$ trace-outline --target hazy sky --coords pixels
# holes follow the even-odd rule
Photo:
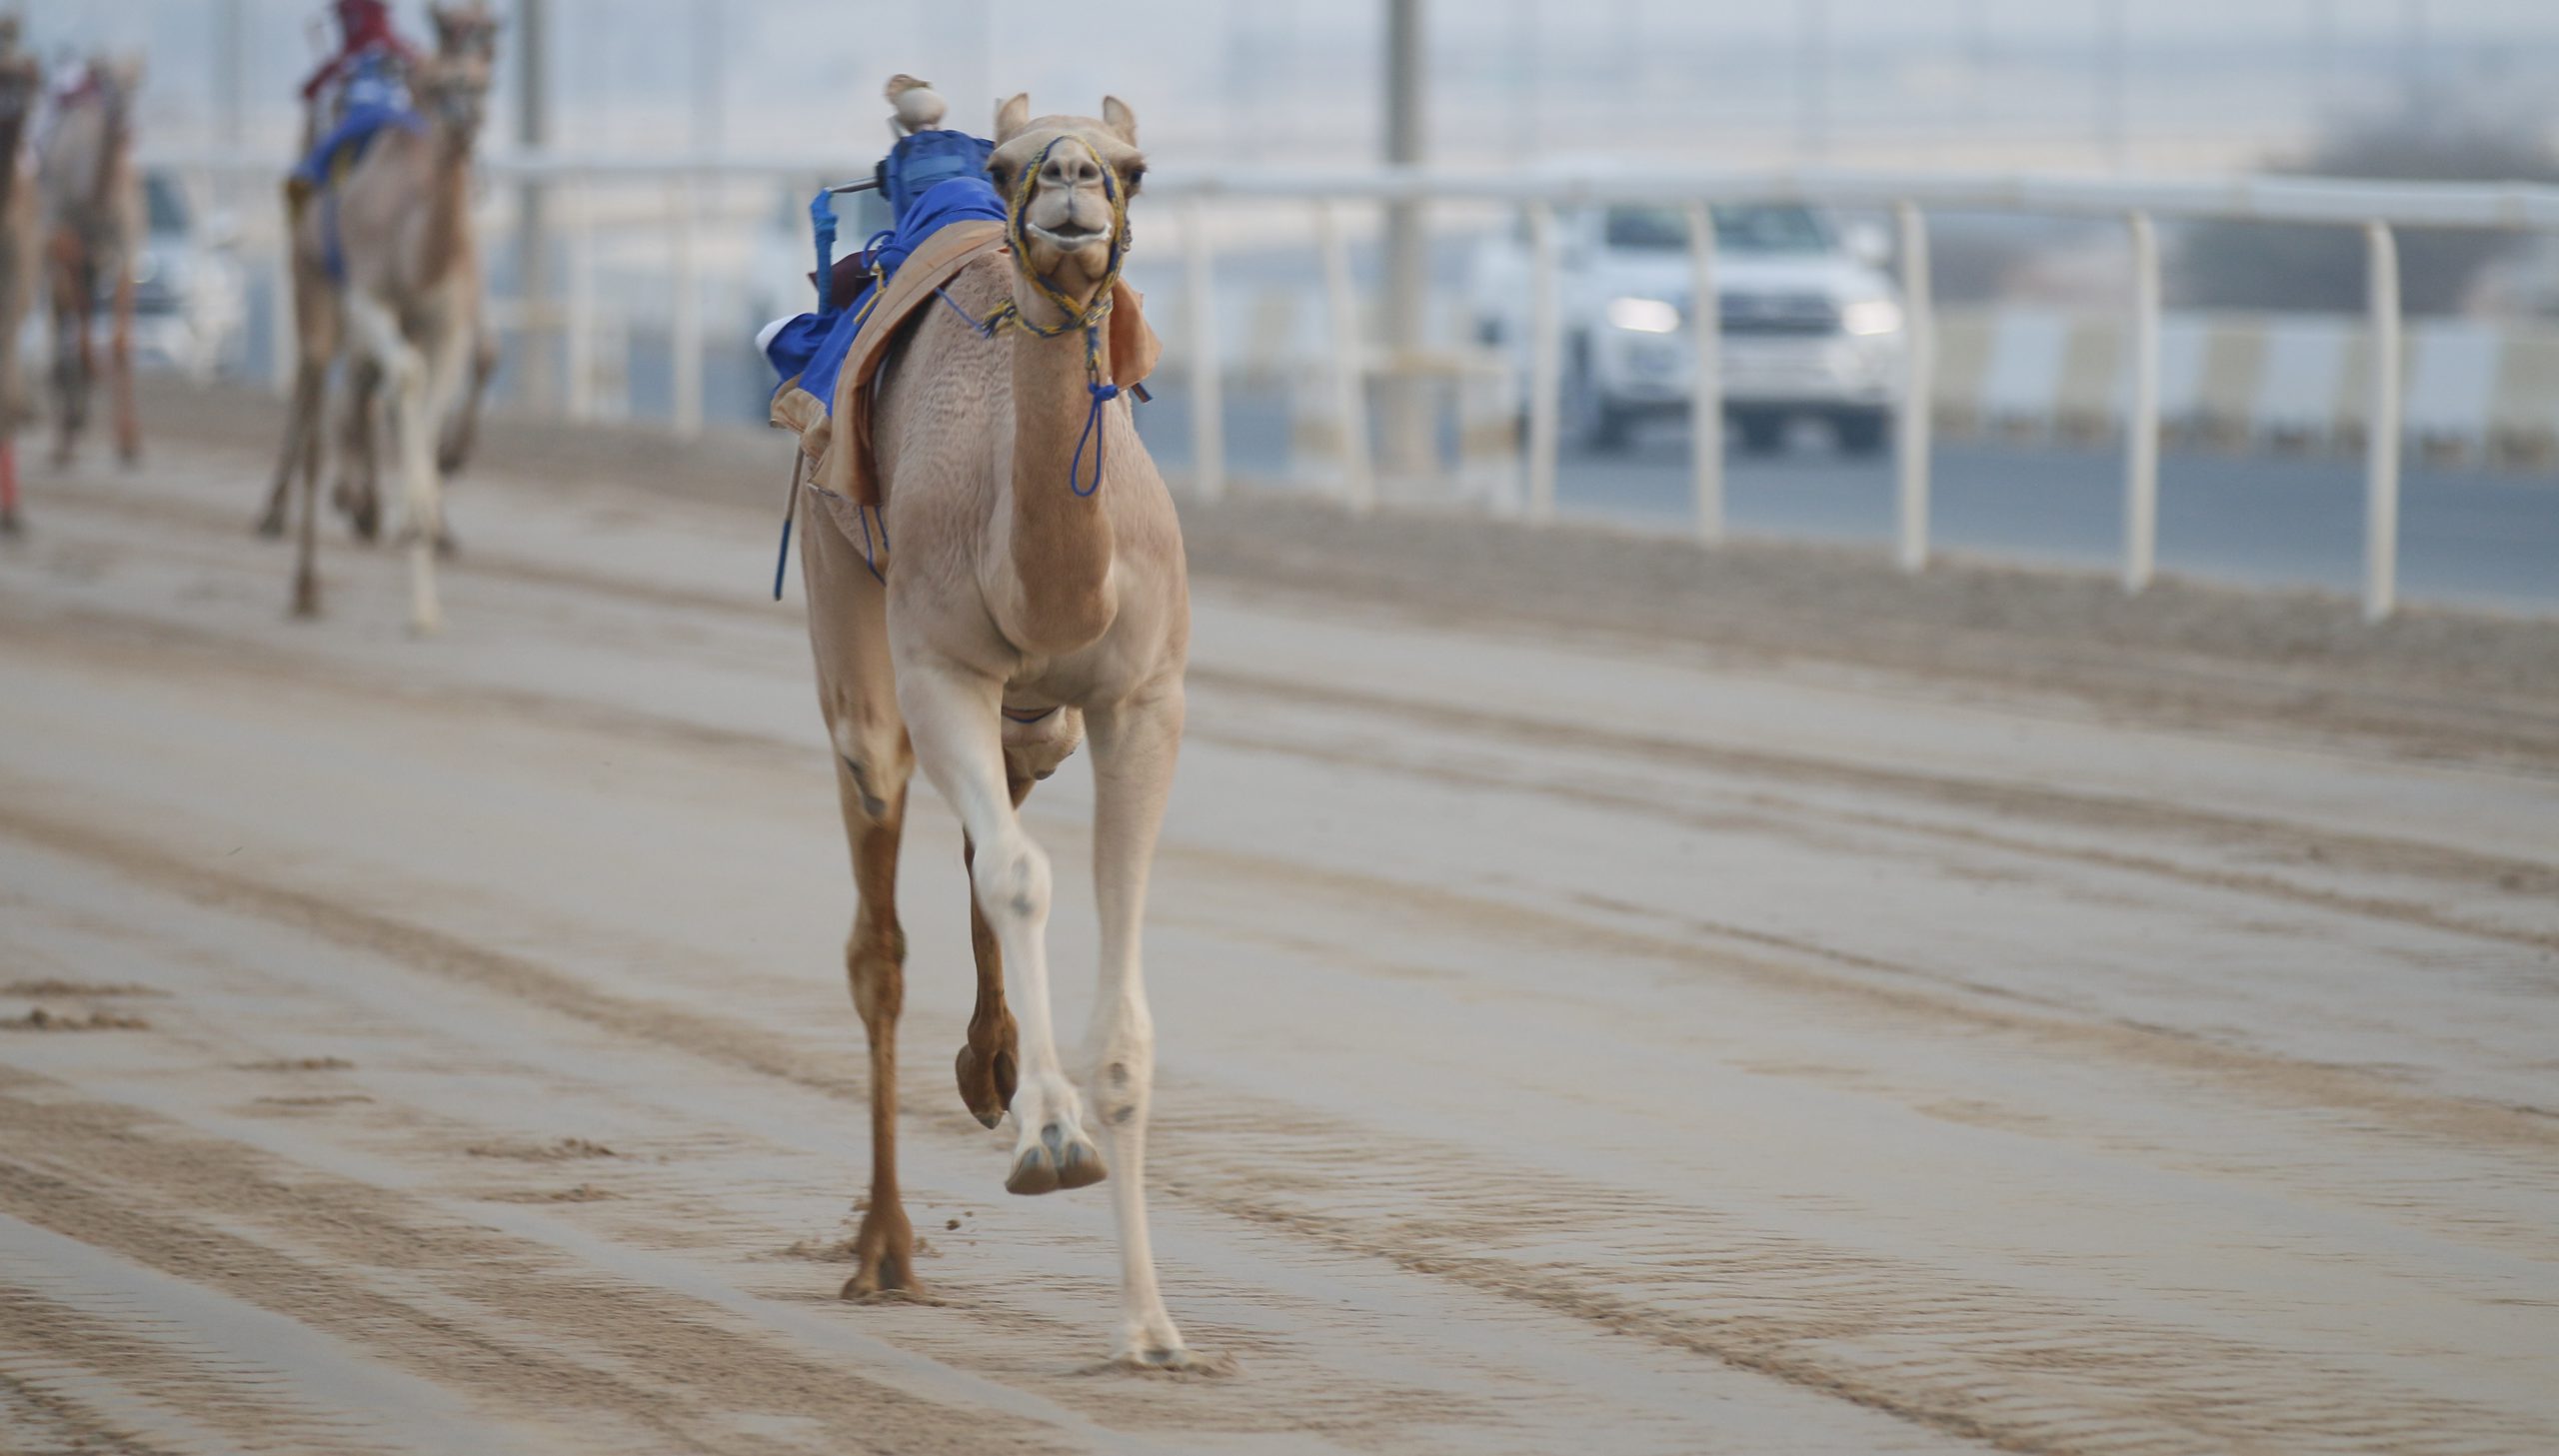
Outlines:
[[[1516,147],[1698,149],[1797,145],[1814,132],[1849,155],[1865,140],[1941,137],[1952,148],[2096,131],[2104,16],[2120,15],[2127,50],[2123,127],[2149,145],[2215,134],[2275,138],[2303,131],[2317,112],[2366,103],[2405,72],[2401,43],[2422,35],[2428,74],[2467,102],[2538,111],[2559,99],[2559,0],[1431,0],[1433,126],[1442,155],[1484,160]],[[1090,109],[1107,89],[1130,99],[1165,161],[1211,152],[1266,157],[1356,157],[1375,134],[1379,0],[1114,0],[1108,37],[1058,25],[1056,6],[1013,0],[548,0],[557,39],[553,65],[561,144],[582,150],[661,155],[704,139],[732,150],[878,149],[881,78],[898,69],[930,76],[956,99],[956,120],[977,127],[998,90],[1030,89],[1041,107]],[[311,61],[319,0],[30,0],[29,29],[41,46],[108,43],[147,48],[152,67],[150,122],[162,137],[221,140],[219,15],[241,17],[246,140],[265,151],[294,130],[290,88]],[[1823,16],[1830,64],[1810,82],[1800,41],[1812,15]],[[406,28],[424,31],[424,0],[394,0]]]

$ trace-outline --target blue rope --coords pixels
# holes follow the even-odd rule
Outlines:
[[[1102,482],[1105,466],[1103,441],[1106,434],[1103,421],[1104,407],[1121,393],[1118,385],[1093,382],[1088,387],[1091,398],[1087,420],[1070,467],[1070,490],[1078,498],[1089,498],[1098,491]],[[1079,485],[1082,473],[1081,464],[1087,440],[1093,443],[1095,465],[1091,486]]]
[[[816,313],[824,315],[832,310],[831,285],[834,247],[838,224],[834,206],[832,189],[820,189],[810,204],[817,264],[815,278],[818,306]]]
[[[772,599],[778,603],[783,600],[784,588],[793,523],[793,515],[787,514],[781,531],[781,544],[778,552]],[[798,489],[795,483],[795,496]]]
[[[857,508],[859,517],[863,522],[866,566],[877,581],[885,588],[886,580],[877,563],[873,548],[871,523],[875,508],[862,506]],[[890,545],[885,519],[885,508],[879,508],[877,512],[879,519],[880,548],[887,549]]]
[[[943,287],[936,287],[935,294],[973,330],[983,337],[992,339],[1010,315],[1002,310],[984,320],[976,318],[954,300]]]

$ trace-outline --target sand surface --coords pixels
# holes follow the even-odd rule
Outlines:
[[[908,832],[905,1175],[940,1306],[856,1307],[834,1299],[864,1156],[862,1043],[840,970],[851,890],[797,603],[767,603],[777,477],[687,482],[709,453],[577,473],[504,448],[457,495],[444,637],[411,642],[397,557],[329,542],[327,620],[283,621],[284,549],[249,538],[264,420],[200,420],[141,472],[30,481],[31,538],[0,551],[0,1452],[2550,1452],[2559,1443],[2559,683],[2543,672],[2559,628],[2430,617],[2357,638],[2330,603],[2169,594],[2145,617],[2081,583],[1962,572],[1899,588],[1869,564],[1762,551],[1698,586],[1655,546],[1392,522],[1367,530],[1268,504],[1199,514],[1193,727],[1156,876],[1149,959],[1163,1059],[1152,1170],[1167,1298],[1195,1344],[1240,1365],[1217,1381],[1087,1373],[1111,1339],[1116,1258],[1103,1190],[1022,1200],[949,1079],[971,993],[957,828],[928,793]],[[1093,974],[1082,760],[1030,800],[1032,829],[1057,858],[1062,1025],[1080,1028]]]

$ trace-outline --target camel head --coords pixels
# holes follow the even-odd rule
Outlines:
[[[438,55],[420,65],[415,87],[420,109],[440,128],[450,144],[467,151],[486,120],[487,98],[491,83],[491,67],[485,59],[469,55],[449,57]]]
[[[487,65],[494,65],[497,39],[502,22],[481,0],[461,0],[453,5],[429,4],[429,15],[437,38],[436,51],[439,57],[448,59],[475,58]]]
[[[1147,163],[1138,149],[1135,113],[1116,97],[1105,97],[1102,119],[1059,115],[1031,118],[1027,93],[1003,103],[996,120],[995,150],[987,166],[995,185],[1013,207],[1027,179],[1030,191],[1021,209],[1026,256],[1016,264],[1081,304],[1089,303],[1109,272],[1115,241],[1125,250],[1125,208],[1142,183]]]

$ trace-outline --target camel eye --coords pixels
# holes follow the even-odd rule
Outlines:
[[[1129,165],[1124,174],[1126,192],[1133,197],[1139,192],[1148,170],[1144,163]]]

